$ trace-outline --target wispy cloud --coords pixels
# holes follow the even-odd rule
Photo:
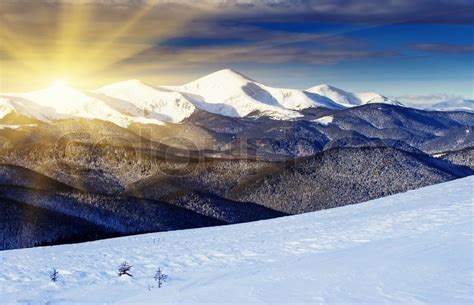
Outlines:
[[[472,44],[468,45],[464,45],[442,44],[428,44],[424,43],[426,44],[419,44],[413,45],[414,49],[421,51],[438,53],[455,54],[474,53],[474,45]]]
[[[283,18],[295,20],[300,20],[303,16],[307,22],[311,20],[341,22],[386,23],[402,22],[451,23],[467,23],[472,24],[474,20],[474,3],[470,0],[367,0],[363,1],[355,0],[201,0],[197,1],[193,0],[2,0],[2,4],[20,4],[24,6],[34,3],[42,5],[52,5],[78,3],[99,5],[108,7],[127,8],[146,5],[158,7],[163,11],[183,9],[183,11],[196,10],[212,13],[212,18],[226,18],[238,16],[245,18],[257,17],[261,19]]]
[[[54,74],[69,73],[86,82],[96,83],[98,79],[107,81],[121,77],[134,77],[139,78],[147,73],[154,73],[168,83],[165,71],[188,71],[192,68],[205,70],[211,65],[220,66],[243,64],[268,66],[297,64],[313,69],[313,65],[334,65],[340,63],[361,61],[370,59],[403,57],[403,47],[387,43],[369,42],[359,36],[350,34],[361,29],[372,29],[394,24],[463,24],[469,28],[474,23],[474,3],[470,0],[288,0],[35,0],[1,0],[0,17],[0,62],[3,74],[2,85],[8,87],[30,77],[45,79]],[[419,43],[411,47],[423,52],[452,53],[472,53],[472,45],[437,45],[424,43],[421,36]],[[343,29],[331,30],[324,27],[324,24],[344,24]],[[291,29],[292,24],[300,25]],[[412,41],[402,46],[410,45]]]
[[[409,105],[427,105],[434,104],[442,102],[446,102],[463,101],[467,99],[460,95],[440,93],[440,94],[417,95],[402,95],[392,97]]]
[[[221,46],[213,47],[203,46],[190,48],[174,47],[153,47],[124,60],[121,64],[151,63],[155,60],[159,60],[160,65],[172,65],[176,66],[189,64],[210,63],[218,64],[235,63],[247,63],[270,64],[293,63],[320,64],[328,65],[348,60],[388,57],[396,55],[396,53],[389,51],[354,50],[331,48],[299,48],[291,46],[287,47],[275,47],[271,44],[256,44],[258,45],[238,46]]]

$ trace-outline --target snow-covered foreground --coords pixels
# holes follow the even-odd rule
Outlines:
[[[301,215],[238,225],[151,234],[82,244],[19,250],[1,252],[1,303],[38,304],[95,304],[99,303],[156,304],[190,304],[201,303],[224,304],[386,304],[470,304],[474,301],[473,204],[474,176],[361,204]],[[163,287],[149,290],[148,285],[154,285],[153,276],[158,266],[170,277]],[[117,277],[117,268],[125,260],[132,265],[133,278]],[[48,277],[53,267],[59,270],[60,280],[53,284]]]

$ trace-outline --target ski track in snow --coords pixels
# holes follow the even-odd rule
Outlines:
[[[474,176],[355,205],[306,214],[244,224],[140,235],[81,244],[6,251],[0,253],[2,271],[0,277],[2,304],[217,304],[471,304],[474,300],[473,211],[473,195]],[[148,285],[154,285],[153,276],[159,266],[169,278],[162,288],[148,289]],[[132,265],[133,278],[117,277],[117,268],[125,260]],[[59,283],[51,283],[48,275],[52,268],[58,268],[60,275]]]

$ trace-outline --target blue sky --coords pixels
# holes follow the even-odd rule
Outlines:
[[[377,91],[390,96],[410,95],[449,94],[474,99],[474,2],[470,0],[213,0],[193,1],[189,0],[3,0],[0,22],[7,39],[0,46],[1,85],[8,89],[31,83],[30,78],[45,80],[63,75],[91,88],[111,82],[131,78],[141,79],[154,85],[181,84],[223,68],[232,68],[261,82],[271,85],[304,89],[324,82],[351,91]],[[18,47],[9,44],[8,35],[14,39]],[[27,66],[40,66],[36,71],[27,70]],[[46,66],[47,72],[38,74]]]
[[[231,62],[226,65],[247,74],[259,80],[278,86],[286,86],[304,89],[320,83],[327,83],[354,91],[377,90],[389,95],[446,93],[464,96],[468,98],[474,98],[474,28],[472,24],[376,24],[313,22],[291,22],[277,21],[260,23],[254,22],[241,25],[253,26],[268,33],[322,34],[341,39],[338,43],[312,41],[312,40],[288,44],[283,39],[279,42],[282,48],[295,47],[303,53],[308,50],[308,58],[304,59],[292,58],[286,62],[267,63],[255,62]],[[259,40],[258,36],[251,40],[238,38],[212,38],[198,39],[194,37],[181,37],[162,42],[163,44],[179,48],[197,48],[250,46]],[[312,57],[317,57],[320,49],[323,57],[328,57],[325,50],[346,51],[343,57],[325,62],[311,62]],[[202,75],[219,68],[221,63],[211,64],[202,67]],[[361,52],[361,57],[351,58],[350,51]]]

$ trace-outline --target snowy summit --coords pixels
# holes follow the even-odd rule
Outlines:
[[[402,106],[400,102],[389,98],[377,93],[372,92],[358,93],[354,93],[348,92],[338,88],[326,84],[322,84],[311,88],[306,91],[320,95],[326,97],[330,99],[340,105],[344,107],[351,107],[375,103],[381,103]]]
[[[231,69],[223,69],[181,86],[170,86],[154,87],[137,80],[130,80],[108,85],[91,92],[78,90],[65,83],[56,83],[46,89],[25,93],[0,94],[0,116],[3,117],[12,112],[17,114],[47,122],[53,120],[71,118],[84,118],[104,120],[125,127],[132,123],[155,124],[178,123],[190,116],[197,109],[230,117],[267,116],[281,120],[294,119],[302,116],[299,111],[309,108],[322,107],[332,109],[342,109],[369,103],[384,103],[400,105],[400,103],[375,93],[351,93],[326,85],[317,86],[305,91],[267,86],[249,78]]]
[[[131,113],[135,116],[142,116],[151,117],[166,122],[172,122],[177,123],[190,116],[195,111],[195,106],[184,96],[178,92],[163,89],[155,88],[138,80],[129,80],[105,86],[96,90],[94,92],[123,101],[121,111]]]
[[[108,85],[90,92],[76,89],[65,83],[56,83],[45,89],[24,93],[0,94],[0,118],[13,113],[46,122],[59,119],[76,118],[98,119],[108,121],[124,127],[133,123],[150,124],[179,123],[193,114],[197,108],[208,112],[230,117],[265,116],[280,120],[292,120],[303,117],[302,110],[320,107],[337,110],[368,104],[381,103],[402,106],[400,102],[377,93],[370,92],[362,93],[353,93],[328,85],[318,85],[305,91],[285,88],[277,88],[262,84],[231,69],[225,69],[210,74],[187,84],[180,86],[167,86],[155,87],[137,80],[129,80]],[[461,108],[458,104],[456,109],[469,111],[470,104],[464,103]],[[454,110],[452,106],[440,105],[436,109]]]
[[[225,69],[213,73],[183,86],[168,88],[182,92],[193,98],[198,108],[211,112],[229,116],[242,117],[256,111],[262,112],[272,113],[274,117],[281,119],[299,117],[298,110],[315,107],[339,108],[336,104],[324,97],[315,95],[310,95],[295,89],[276,88],[267,86],[257,82],[231,69]]]

